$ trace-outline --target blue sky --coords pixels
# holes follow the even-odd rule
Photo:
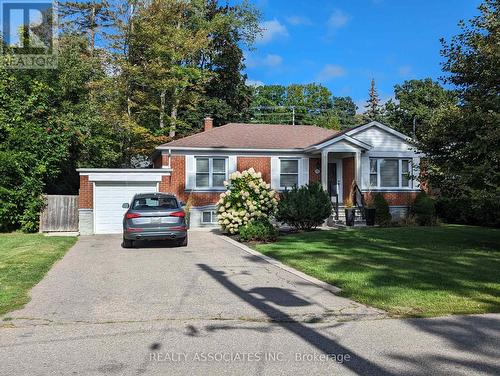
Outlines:
[[[358,106],[364,106],[371,78],[375,78],[380,97],[385,101],[393,96],[393,86],[408,79],[417,79],[429,77],[436,79],[442,75],[440,67],[441,58],[439,54],[441,37],[448,38],[460,31],[457,24],[460,19],[469,19],[478,13],[479,0],[286,0],[251,0],[262,11],[262,25],[266,30],[255,46],[256,50],[246,52],[246,63],[249,82],[269,84],[281,84],[318,82],[326,86],[337,96],[351,96]]]

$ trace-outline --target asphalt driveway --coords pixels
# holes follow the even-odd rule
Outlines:
[[[211,232],[190,232],[190,245],[185,248],[167,248],[162,244],[147,244],[137,249],[121,249],[119,236],[83,237],[32,291],[32,300],[24,309],[12,313],[0,323],[0,374],[18,375],[79,374],[85,375],[116,374],[266,374],[430,374],[500,374],[500,315],[490,315],[440,318],[428,320],[389,320],[383,312],[335,295],[295,275],[274,266],[238,248]]]

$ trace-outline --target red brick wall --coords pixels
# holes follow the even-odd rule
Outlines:
[[[390,206],[410,206],[413,202],[418,192],[382,192],[383,196],[387,201]],[[365,199],[367,199],[368,193],[364,193]],[[372,192],[372,196],[373,194],[376,192]]]
[[[250,168],[253,167],[256,172],[262,172],[262,178],[268,183],[270,183],[271,175],[271,157],[237,157],[237,170],[241,172]]]
[[[93,209],[93,183],[89,181],[89,177],[86,175],[80,175],[80,179],[79,200],[79,209]]]
[[[185,192],[185,156],[171,156],[171,165],[172,171],[170,176],[163,176],[161,181],[159,187],[160,192],[171,193],[175,194],[182,199]]]
[[[160,192],[174,193],[179,199],[185,202],[189,200],[192,206],[203,206],[218,203],[220,192],[196,192],[190,193],[185,191],[185,156],[171,156],[171,165],[172,171],[171,176],[163,176],[162,180],[160,183],[159,188]],[[162,162],[166,165],[167,161]]]
[[[186,202],[190,201],[193,207],[194,206],[201,206],[217,204],[218,201],[220,196],[221,192],[195,192],[184,196],[186,197],[183,200]]]
[[[321,173],[316,175],[315,171],[318,165],[319,166],[321,170],[321,158],[310,158],[309,161],[309,181],[310,183],[315,182],[320,182],[321,180]]]
[[[351,188],[352,183],[355,177],[355,162],[354,157],[349,157],[347,158],[343,158],[342,163],[343,190],[343,198],[345,201],[349,195]]]
[[[383,194],[384,198],[388,201],[389,206],[410,206],[414,200],[418,192],[384,192]]]

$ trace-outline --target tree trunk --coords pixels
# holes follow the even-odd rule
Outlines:
[[[176,98],[174,98],[174,102],[172,107],[171,116],[172,121],[171,124],[169,135],[172,138],[174,138],[176,134],[176,127],[177,115],[179,100]]]
[[[175,88],[172,95],[173,99],[173,102],[171,112],[171,124],[169,134],[170,138],[174,138],[176,134],[176,124],[178,108],[179,103],[179,99],[177,95],[177,89]]]
[[[162,91],[160,95],[160,128],[163,129],[164,127],[164,122],[165,104],[165,91]]]
[[[95,6],[92,6],[91,11],[90,19],[90,23],[89,34],[90,34],[89,41],[89,49],[92,57],[95,45],[95,30],[96,26],[95,17]]]

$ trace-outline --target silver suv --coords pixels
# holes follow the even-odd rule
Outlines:
[[[187,246],[188,240],[186,220],[182,202],[178,201],[175,195],[162,193],[144,193],[135,195],[130,204],[125,203],[121,206],[128,209],[124,215],[123,224],[123,247],[127,248],[134,247],[134,240],[169,240],[174,242],[179,246]]]

